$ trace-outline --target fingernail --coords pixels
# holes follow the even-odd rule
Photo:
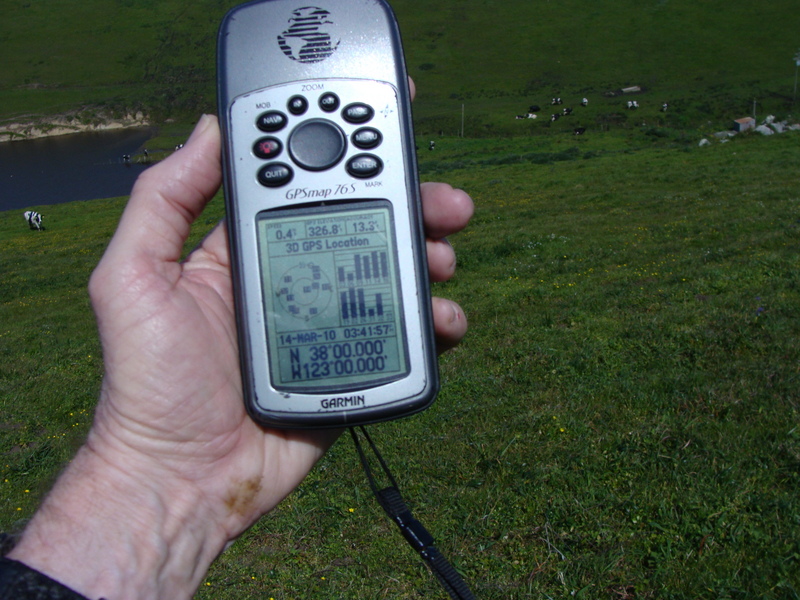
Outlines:
[[[196,135],[200,135],[205,132],[213,121],[213,116],[208,114],[203,114],[197,123],[191,135],[190,134],[190,139]]]
[[[450,321],[451,323],[456,322],[460,320],[460,312],[458,306],[455,302],[450,301],[450,306],[452,313]]]

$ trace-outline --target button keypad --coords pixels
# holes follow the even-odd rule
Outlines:
[[[268,132],[276,132],[282,130],[286,125],[288,121],[286,115],[278,111],[268,111],[263,113],[257,118],[256,125],[261,131]]]
[[[319,99],[319,104],[320,108],[326,112],[334,112],[339,108],[340,104],[340,99],[335,93],[329,92],[322,95]]]
[[[280,140],[274,137],[267,137],[257,140],[253,147],[253,153],[260,158],[270,160],[276,158],[282,152],[283,146]]]
[[[373,149],[382,143],[382,135],[377,129],[370,127],[363,127],[354,132],[351,137],[352,143],[357,147],[361,149]]]
[[[342,112],[342,117],[347,121],[351,123],[360,124],[370,121],[374,115],[374,109],[368,105],[363,103],[354,103],[345,107]]]
[[[262,185],[269,188],[278,188],[288,184],[295,178],[295,168],[313,172],[341,170],[352,177],[363,180],[377,177],[384,170],[384,161],[378,153],[385,137],[375,121],[376,109],[369,103],[345,96],[346,105],[342,108],[341,90],[321,92],[317,97],[296,93],[283,102],[286,111],[268,110],[257,115],[255,126],[259,131],[272,134],[255,140],[252,147],[252,155],[267,162],[257,170],[256,179]],[[350,145],[361,152],[346,158]],[[284,162],[272,162],[282,155]],[[318,108],[312,109],[314,103]]]
[[[308,109],[309,105],[308,100],[304,96],[296,95],[289,99],[287,103],[287,108],[290,113],[297,116],[305,114]]]
[[[354,177],[361,178],[361,179],[374,177],[382,171],[383,167],[383,163],[377,156],[366,154],[362,154],[352,157],[347,164],[347,172]]]
[[[291,167],[282,163],[270,163],[260,169],[257,176],[260,183],[267,187],[280,187],[288,183],[292,180],[294,173]]]

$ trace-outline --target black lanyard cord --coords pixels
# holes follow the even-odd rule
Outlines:
[[[397,524],[406,540],[423,558],[453,600],[475,600],[474,596],[460,575],[442,555],[434,545],[434,539],[419,521],[415,519],[400,493],[398,486],[387,465],[370,436],[363,426],[359,428],[390,482],[391,486],[379,490],[355,428],[350,427],[350,432],[353,439],[370,486],[379,503],[389,517]]]

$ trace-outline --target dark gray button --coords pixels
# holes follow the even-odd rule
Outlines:
[[[327,92],[320,97],[319,101],[319,105],[321,109],[327,112],[332,112],[338,109],[340,101],[337,95],[331,92]]]
[[[287,123],[287,116],[278,111],[268,111],[258,116],[256,124],[259,129],[265,132],[275,132],[284,128]]]
[[[342,158],[347,147],[346,136],[339,126],[330,121],[322,119],[310,119],[297,126],[290,135],[288,141],[288,150],[295,163],[306,170],[319,171],[327,169],[338,163]]]
[[[283,146],[281,142],[277,138],[271,137],[265,137],[256,141],[253,147],[253,153],[258,157],[264,159],[272,159],[277,157],[281,153]]]
[[[354,177],[361,178],[370,178],[376,176],[382,171],[383,165],[382,161],[376,156],[368,154],[360,154],[351,158],[347,163],[347,172]]]
[[[370,120],[374,115],[374,110],[369,105],[362,103],[353,103],[345,107],[342,111],[342,117],[347,121],[355,124],[364,123]]]
[[[302,96],[297,95],[290,98],[287,104],[287,108],[292,115],[298,116],[303,114],[307,111],[308,107],[308,102],[306,98]]]
[[[365,127],[357,130],[351,136],[352,141],[355,146],[362,149],[371,149],[377,147],[382,141],[382,135],[378,130],[371,127]]]
[[[259,169],[257,177],[260,183],[267,187],[279,187],[288,183],[293,179],[293,172],[290,166],[280,163],[271,163]]]

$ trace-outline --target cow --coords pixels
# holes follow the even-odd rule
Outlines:
[[[588,98],[584,97],[581,101],[581,106],[585,107],[588,106]]]
[[[667,112],[669,105],[667,102],[664,102],[661,107],[661,112]]]
[[[44,230],[42,215],[35,211],[24,211],[24,217],[28,224],[31,230]]]
[[[585,133],[586,129],[587,128],[581,127],[579,127],[574,129],[573,134],[577,136],[578,135],[582,135]]]
[[[553,122],[557,121],[561,116],[561,115],[557,113],[553,113],[555,114],[552,114],[550,119],[552,123]]]
[[[429,151],[433,151],[435,148],[435,141],[431,140],[428,147]]]
[[[531,105],[528,110],[529,113],[537,113],[541,111],[541,107],[538,105]]]
[[[571,114],[572,114],[573,110],[574,109],[566,107],[562,109],[562,116],[567,116]]]

